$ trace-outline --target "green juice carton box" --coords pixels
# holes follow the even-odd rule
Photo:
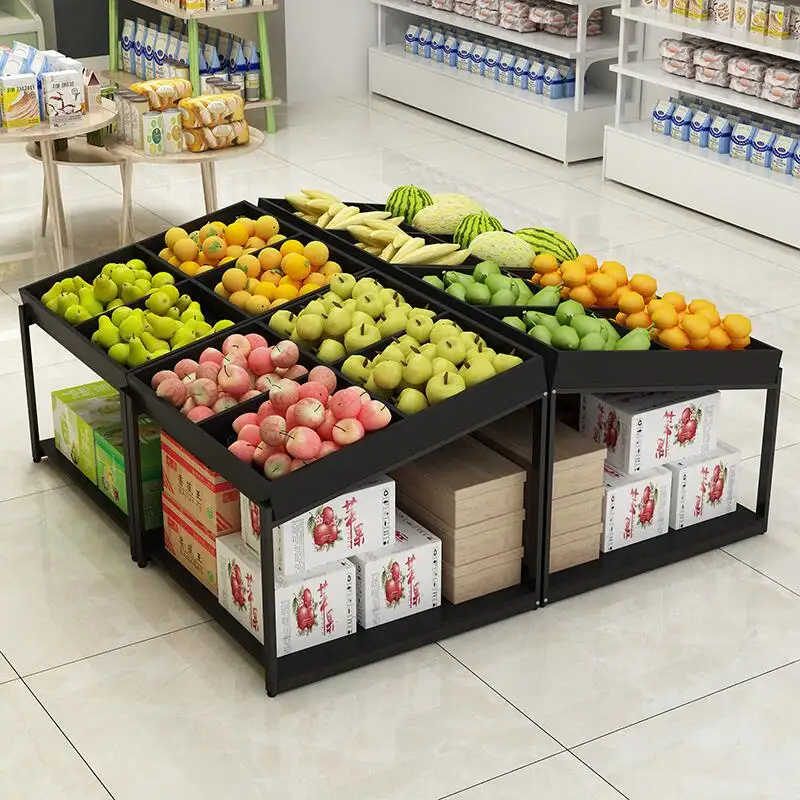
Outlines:
[[[117,419],[112,423],[95,429],[94,436],[97,471],[97,483],[102,492],[109,497],[123,513],[128,513],[125,462],[121,421]],[[145,529],[149,530],[160,526],[162,521],[162,478],[160,428],[149,417],[142,415],[139,420],[139,433]]]
[[[94,432],[95,428],[119,421],[121,412],[118,392],[103,380],[90,384],[54,391],[51,396],[54,428],[54,440],[56,448],[77,467],[88,479],[97,485],[97,477]]]

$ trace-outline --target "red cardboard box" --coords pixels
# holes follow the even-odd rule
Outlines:
[[[165,547],[182,565],[217,597],[218,591],[216,549],[216,539],[210,536],[199,526],[194,524],[180,507],[168,495],[162,494]]]

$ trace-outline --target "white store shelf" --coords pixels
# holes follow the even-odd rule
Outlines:
[[[150,8],[183,20],[218,18],[274,11],[278,10],[278,5],[274,4],[255,6],[248,6],[241,8],[228,9],[217,11],[209,11],[201,10],[189,11],[183,10],[169,2],[160,2],[160,0],[133,0],[136,4]]]
[[[758,98],[732,91],[727,88],[706,84],[692,79],[676,76],[662,71],[660,59],[611,65],[610,69],[618,74],[670,89],[677,92],[704,98],[708,100],[746,110],[752,113],[795,124],[800,124],[800,110],[790,108]]]
[[[606,178],[795,247],[800,248],[800,228],[791,221],[790,209],[800,207],[800,179],[776,172],[652,132],[647,120],[606,128],[604,160],[604,174]]]

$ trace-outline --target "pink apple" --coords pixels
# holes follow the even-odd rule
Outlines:
[[[293,472],[304,467],[310,462],[300,459],[294,459],[290,466],[290,471]],[[311,461],[316,460],[315,458]]]
[[[319,453],[318,458],[322,458],[326,456],[339,450],[341,448],[335,442],[329,441],[323,441]]]
[[[259,432],[261,440],[271,446],[282,445],[287,431],[286,421],[283,417],[276,415],[272,415],[262,420],[259,425]]]
[[[309,372],[309,382],[318,382],[325,386],[330,394],[335,392],[337,385],[337,379],[335,374],[328,366],[316,366]]]
[[[295,413],[296,411],[297,404],[293,404],[286,409],[284,413],[284,417],[286,421],[287,429],[290,429],[297,426],[298,424]]]
[[[268,393],[273,385],[277,384],[282,379],[278,375],[274,373],[260,376],[255,380],[255,389],[262,393]]]
[[[257,389],[249,389],[245,394],[241,396],[240,401],[243,403],[247,401],[261,396],[263,393],[258,391]]]
[[[283,369],[283,377],[290,378],[288,379],[296,380],[308,374],[308,369],[304,366],[300,364],[296,364],[288,368]]]
[[[233,365],[225,365],[220,371],[218,378],[218,383],[219,389],[232,396],[238,398],[251,389],[250,376],[244,368]]]
[[[195,376],[197,379],[204,378],[212,380],[216,382],[221,366],[217,363],[213,361],[207,361],[199,364]]]
[[[315,399],[326,406],[329,398],[329,392],[326,386],[320,382],[310,380],[300,385],[299,393],[300,399],[311,398]]]
[[[227,356],[235,352],[239,353],[246,358],[252,348],[250,341],[243,334],[231,334],[223,341],[222,348],[222,352]]]
[[[288,340],[283,340],[271,348],[272,361],[276,367],[287,368],[295,365],[299,358],[299,348],[295,343]]]
[[[295,382],[289,379],[282,379],[270,389],[269,398],[274,406],[279,412],[284,411],[291,405],[297,402],[299,398],[299,385]]]
[[[261,439],[258,426],[254,424],[245,424],[238,433],[238,439],[244,441],[250,442],[255,448],[261,443]]]
[[[263,470],[266,477],[270,480],[274,480],[285,475],[290,471],[292,460],[290,456],[284,453],[276,453],[268,457],[264,464]]]
[[[155,374],[151,380],[151,387],[156,390],[160,383],[169,378],[176,378],[180,379],[178,375],[174,371],[170,370],[161,370]]]
[[[257,377],[271,373],[274,369],[271,354],[270,348],[266,347],[257,347],[250,352],[247,358],[248,367],[252,374]]]
[[[187,398],[183,405],[181,406],[180,410],[182,414],[187,415],[191,410],[197,406],[194,400],[191,396],[187,396]]]
[[[264,419],[269,416],[278,414],[277,413],[272,404],[271,401],[267,400],[262,403],[259,407],[256,413],[257,413],[259,424]]]
[[[166,400],[177,408],[180,408],[186,400],[188,395],[186,386],[179,378],[167,378],[158,385],[156,392],[158,397]]]
[[[237,350],[236,350],[224,356],[221,367],[235,365],[247,369],[247,358]]]
[[[357,417],[360,412],[362,403],[359,395],[351,390],[357,387],[350,387],[350,388],[337,391],[330,399],[328,406],[333,413],[337,420]]]
[[[248,333],[250,334],[245,334],[245,338],[249,341],[252,349],[269,346],[267,341],[262,335],[255,333]]]
[[[352,444],[364,438],[365,432],[363,425],[358,419],[350,418],[345,418],[337,421],[333,429],[332,436],[335,443],[341,446]]]
[[[178,377],[182,379],[191,374],[195,373],[199,363],[191,359],[181,359],[174,367],[174,371]]]
[[[304,426],[315,429],[324,421],[326,409],[324,405],[319,400],[310,397],[301,400],[291,408],[295,409],[295,418],[298,424]]]
[[[321,441],[316,431],[304,426],[298,426],[293,428],[288,432],[285,447],[287,453],[296,458],[300,458],[306,460],[315,459],[318,455],[321,445]]]
[[[252,463],[256,448],[252,443],[241,440],[237,440],[228,447],[229,451],[235,455],[238,458],[246,463]]]
[[[235,419],[232,424],[233,430],[238,434],[245,425],[258,425],[259,421],[256,413],[252,412],[248,412],[242,414]]]
[[[214,411],[210,408],[203,406],[196,406],[187,413],[187,418],[193,422],[197,423],[214,415]]]
[[[212,407],[218,398],[219,392],[217,384],[210,379],[206,378],[195,379],[189,390],[190,395],[198,406],[203,406]]]
[[[319,436],[324,440],[331,440],[332,436],[333,428],[337,420],[331,409],[326,409],[324,418],[322,423],[317,426],[316,430]]]
[[[223,361],[224,355],[222,352],[215,348],[208,347],[202,352],[198,360],[200,365],[201,364],[209,362],[216,363],[221,366]]]
[[[363,388],[358,386],[353,386],[341,391],[348,392],[357,397],[362,406],[362,407],[368,403],[374,398]]]
[[[275,452],[273,448],[261,441],[257,447],[256,447],[253,458],[253,462],[258,466],[263,468],[266,459]]]
[[[232,396],[223,393],[218,396],[217,401],[213,404],[212,409],[215,413],[219,413],[225,411],[238,405],[238,401]]]
[[[391,413],[385,404],[377,400],[370,400],[363,405],[357,419],[362,423],[364,430],[368,432],[378,430],[387,426],[391,421]]]

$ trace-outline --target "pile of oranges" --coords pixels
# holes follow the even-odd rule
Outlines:
[[[616,308],[621,293],[630,285],[625,267],[617,262],[607,261],[600,266],[594,256],[580,254],[576,259],[559,263],[551,253],[543,253],[536,256],[533,263],[534,276],[530,281],[533,285],[541,287],[552,286],[561,286],[561,298],[575,300],[585,307]],[[640,289],[650,288],[643,284]],[[634,276],[641,278],[650,276]]]
[[[255,254],[243,254],[230,266],[222,272],[220,280],[216,285],[214,291],[248,313],[259,314],[301,296],[327,286],[333,276],[342,271],[340,264],[329,260],[329,249],[323,242],[313,241],[305,245],[296,240],[287,239],[280,243],[280,248],[266,247]]]

